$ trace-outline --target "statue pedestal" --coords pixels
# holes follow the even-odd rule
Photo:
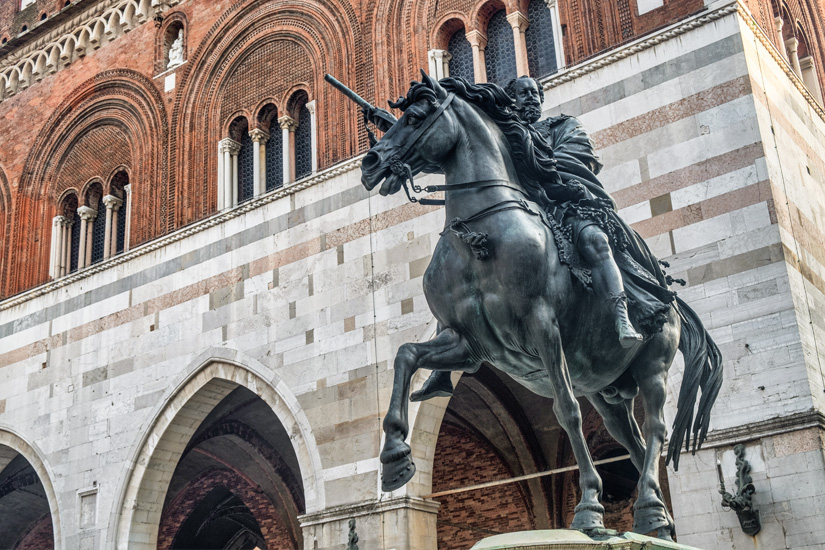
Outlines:
[[[473,545],[472,550],[643,550],[698,550],[696,548],[632,533],[609,537],[604,540],[594,540],[582,532],[571,530],[539,530],[520,532],[498,535],[486,538]]]

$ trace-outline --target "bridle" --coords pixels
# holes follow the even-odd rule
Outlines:
[[[445,205],[446,201],[442,199],[420,199],[412,195],[410,188],[416,193],[432,193],[442,191],[462,190],[472,188],[477,189],[493,187],[507,187],[524,194],[522,189],[512,186],[509,181],[496,179],[421,187],[415,184],[411,168],[408,164],[401,160],[422,137],[445,111],[455,97],[455,93],[451,91],[437,109],[428,115],[402,147],[390,159],[390,169],[396,175],[402,178],[402,185],[409,201],[423,205]],[[410,183],[409,188],[406,181]]]

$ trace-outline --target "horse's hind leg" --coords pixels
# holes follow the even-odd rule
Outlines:
[[[665,440],[666,430],[664,411],[666,392],[667,371],[663,359],[646,362],[640,369],[636,363],[633,374],[638,383],[645,408],[644,434],[647,445],[645,458],[638,485],[638,497],[634,507],[634,532],[644,534],[657,530],[660,538],[670,541],[675,533],[675,524],[667,510],[659,483],[659,463]]]
[[[633,464],[640,473],[643,469],[645,461],[645,443],[638,425],[633,415],[633,399],[628,399],[616,404],[608,403],[599,393],[587,395],[589,401],[604,420],[605,427],[610,435],[629,452]]]
[[[399,348],[394,363],[394,378],[393,389],[388,410],[383,422],[386,437],[380,460],[384,466],[382,474],[382,489],[387,492],[392,491],[406,484],[415,473],[415,467],[410,457],[411,449],[405,441],[409,431],[408,414],[408,398],[411,379],[416,370],[423,367],[436,370],[455,370],[472,371],[478,367],[470,361],[469,349],[464,339],[454,330],[447,328],[438,334],[435,339],[422,343],[406,343]]]
[[[555,315],[549,308],[539,306],[527,325],[535,329],[533,342],[548,374],[553,395],[553,409],[559,423],[567,434],[580,472],[579,482],[582,495],[580,503],[576,506],[574,518],[571,527],[589,534],[602,534],[604,530],[603,520],[604,508],[599,502],[602,490],[602,482],[593,464],[582,430],[582,417],[579,404],[575,397],[561,344],[561,340]]]

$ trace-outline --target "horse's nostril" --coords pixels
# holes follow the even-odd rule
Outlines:
[[[379,155],[373,151],[369,151],[362,161],[362,170],[366,171],[370,171],[374,169],[379,165],[380,161]]]

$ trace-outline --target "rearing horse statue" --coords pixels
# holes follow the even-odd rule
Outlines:
[[[520,181],[517,157],[501,126],[487,113],[492,106],[466,83],[451,78],[438,82],[423,74],[423,82],[413,84],[403,105],[404,114],[362,159],[362,183],[369,191],[378,186],[382,195],[397,193],[418,173],[443,173],[447,224],[423,278],[423,290],[440,328],[432,341],[402,344],[395,358],[393,392],[383,427],[387,437],[379,459],[383,462],[382,487],[387,492],[405,485],[416,471],[407,442],[410,381],[417,369],[476,372],[484,362],[506,373],[533,392],[553,399],[553,410],[570,441],[580,472],[581,497],[571,527],[592,534],[603,534],[602,484],[586,445],[577,395],[586,397],[603,418],[608,432],[629,451],[633,464],[640,472],[633,530],[670,540],[675,533],[675,524],[665,505],[659,483],[659,458],[664,449],[666,434],[664,415],[667,373],[678,348],[684,354],[685,368],[668,456],[677,468],[681,445],[690,449],[692,427],[694,452],[706,436],[711,408],[721,385],[721,355],[695,313],[678,297],[670,308],[663,329],[629,350],[620,345],[608,307],[577,281],[559,259],[553,232],[542,207],[532,200]],[[646,410],[642,431],[633,417],[633,399],[639,392]],[[703,393],[694,415],[700,387]]]

